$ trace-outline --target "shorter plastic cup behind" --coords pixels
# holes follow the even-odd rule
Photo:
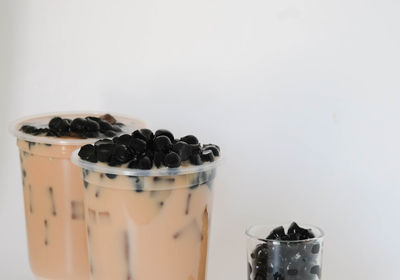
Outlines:
[[[164,169],[143,170],[111,167],[102,163],[90,163],[79,158],[76,150],[71,160],[82,168],[83,177],[85,188],[85,210],[88,234],[88,244],[92,279],[96,280],[123,279],[131,279],[152,280],[156,279],[171,280],[205,280],[208,240],[210,217],[212,210],[213,184],[216,174],[217,162],[196,166]]]
[[[71,119],[79,117],[104,115],[104,113],[78,112],[74,113],[52,113],[27,117],[13,123],[10,127],[10,132],[17,137],[17,145],[19,149],[23,188],[26,224],[30,264],[36,279],[81,280],[87,280],[89,276],[89,265],[87,253],[86,228],[83,209],[83,188],[80,169],[71,163],[70,158],[73,151],[85,144],[92,143],[98,140],[93,138],[89,139],[63,138],[36,136],[24,133],[19,130],[23,125],[34,125],[38,127],[46,127],[52,117],[58,116]],[[114,115],[118,121],[127,125],[123,130],[127,132],[144,127],[144,123],[135,119]]]
[[[273,226],[261,225],[255,225],[248,228],[246,232],[247,240],[248,280],[275,280],[279,279],[302,280],[317,280],[321,279],[321,275],[323,248],[323,239],[324,235],[322,230],[316,227],[307,225],[300,225],[311,229],[316,237],[309,239],[298,241],[281,241],[265,239],[274,228]],[[286,230],[289,226],[288,224],[283,226]]]

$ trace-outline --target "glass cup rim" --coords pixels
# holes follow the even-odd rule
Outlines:
[[[279,240],[263,238],[254,234],[251,233],[251,230],[255,230],[254,229],[259,227],[270,228],[271,230],[277,227],[277,225],[269,224],[255,224],[248,226],[246,230],[245,231],[246,236],[250,239],[260,241],[271,243],[282,243],[286,244],[291,243],[289,244],[300,243],[304,243],[316,241],[321,241],[324,239],[325,235],[324,231],[319,227],[317,226],[305,223],[302,223],[298,225],[304,228],[309,228],[314,230],[318,230],[319,234],[319,235],[315,234],[317,235],[313,238],[310,238],[302,240]],[[284,226],[284,227],[291,224],[291,222],[289,223],[280,224]]]
[[[23,123],[36,119],[59,116],[64,117],[72,115],[83,115],[81,116],[88,115],[100,116],[106,114],[110,114],[118,119],[124,120],[139,124],[138,129],[146,127],[146,123],[139,119],[127,116],[127,115],[110,112],[88,110],[86,111],[70,111],[48,112],[25,116],[15,120],[10,123],[8,129],[10,133],[18,139],[24,140],[29,142],[46,144],[59,145],[67,145],[82,146],[86,144],[90,144],[95,142],[100,139],[109,138],[109,137],[90,138],[86,139],[70,138],[62,138],[41,136],[37,136],[25,133],[19,130]],[[128,129],[122,131],[122,133],[130,133],[133,131],[127,131],[130,127],[128,123],[126,126]]]
[[[115,167],[107,165],[103,163],[94,163],[81,159],[78,154],[80,149],[79,148],[72,153],[71,158],[72,163],[84,169],[101,173],[117,175],[133,176],[146,177],[169,176],[192,174],[198,173],[215,169],[220,164],[221,160],[221,155],[215,161],[211,162],[204,163],[198,166],[192,165],[186,167],[169,168],[165,167],[161,168],[147,170],[122,167]]]

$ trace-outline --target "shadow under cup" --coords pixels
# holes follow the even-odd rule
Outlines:
[[[199,166],[145,170],[111,167],[103,163],[91,163],[80,159],[75,151],[72,157],[73,162],[81,167],[85,189],[84,209],[86,217],[89,253],[91,272],[91,279],[98,280],[120,279],[137,280],[152,280],[156,279],[171,280],[205,280],[210,216],[212,210],[213,184],[219,160]]]
[[[305,225],[305,228],[311,229],[316,237],[304,240],[292,241],[271,240],[266,238],[275,227],[264,225],[255,225],[248,228],[246,232],[247,240],[248,280],[317,280],[321,279],[321,275],[323,248],[323,242],[324,234],[322,230],[313,226]],[[289,226],[288,224],[283,226],[286,230]]]
[[[21,126],[27,124],[45,126],[53,116],[59,116],[66,118],[74,118],[80,116],[96,116],[101,114],[89,113],[58,113],[29,117],[15,122],[10,127],[10,132],[17,137],[17,145],[19,149],[23,186],[24,202],[27,236],[29,252],[30,265],[36,279],[81,280],[89,280],[89,265],[87,251],[86,228],[83,204],[84,189],[81,178],[81,172],[80,168],[72,164],[70,158],[73,151],[85,144],[92,143],[98,139],[61,138],[37,136],[26,134],[19,130]],[[117,116],[118,120],[128,124],[127,129],[139,128],[145,125],[137,120]]]

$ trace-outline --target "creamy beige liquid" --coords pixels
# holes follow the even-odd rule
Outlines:
[[[32,270],[37,279],[82,280],[89,279],[89,265],[87,253],[86,228],[84,218],[83,195],[84,189],[79,168],[71,163],[70,159],[71,153],[79,146],[35,144],[18,139],[17,144],[20,150],[21,167],[22,171],[25,213],[30,262]]]
[[[205,280],[209,223],[212,199],[212,189],[211,185],[215,176],[215,170],[194,174],[163,177],[129,177],[122,174],[110,179],[106,174],[83,170],[85,181],[85,211],[87,219],[88,240],[91,275],[91,279],[98,280]]]

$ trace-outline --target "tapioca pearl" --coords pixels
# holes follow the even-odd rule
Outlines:
[[[152,168],[153,164],[152,160],[147,156],[145,156],[140,159],[139,160],[137,166],[137,168],[145,170],[148,170]]]
[[[84,188],[87,189],[88,189],[89,185],[89,182],[88,182],[84,180],[83,184],[84,182]]]
[[[33,126],[28,125],[24,125],[19,129],[21,130],[25,133],[30,134],[34,133],[36,130],[37,129]]]
[[[82,146],[79,152],[78,153],[79,157],[90,162],[96,163],[97,162],[96,147],[92,145],[88,144],[83,146]]]
[[[199,154],[192,154],[189,158],[190,163],[193,165],[201,165],[203,163]]]
[[[50,120],[49,125],[51,132],[54,132],[59,135],[66,135],[69,133],[70,129],[70,121],[66,119],[63,119],[59,117],[54,117],[54,118]]]
[[[154,137],[156,138],[160,136],[166,136],[170,139],[171,143],[174,142],[174,137],[172,133],[168,130],[164,129],[160,129],[158,130],[154,133]]]
[[[135,152],[140,154],[145,152],[147,148],[147,144],[146,141],[138,138],[135,138],[131,137],[131,139],[128,144],[128,146],[132,148]]]
[[[145,142],[149,142],[153,140],[154,136],[153,132],[149,129],[138,129],[140,130],[135,130],[132,134],[133,137],[144,140]]]
[[[114,149],[114,145],[110,143],[105,143],[103,144],[99,144],[95,146],[97,146],[96,151],[97,160],[101,162],[109,162],[113,154]]]
[[[125,146],[129,146],[130,143],[133,138],[131,135],[127,134],[124,134],[118,137],[115,137],[114,141],[112,141],[116,144],[125,145]]]
[[[313,245],[311,250],[312,254],[318,254],[320,250],[320,244],[316,244],[314,245]]]
[[[154,147],[155,151],[160,152],[167,153],[171,150],[172,146],[172,144],[171,140],[168,136],[164,135],[159,135],[161,136],[157,136],[154,140]]]
[[[114,147],[112,155],[112,160],[116,162],[121,164],[126,163],[132,159],[133,157],[134,156],[130,153],[125,145],[120,145],[116,144],[118,145],[114,145]]]
[[[106,173],[105,175],[110,179],[114,179],[118,176],[115,174],[114,174]]]
[[[175,168],[179,167],[181,163],[181,159],[179,155],[178,154],[174,152],[171,152],[167,154],[164,159],[164,163],[167,167],[171,168]]]
[[[320,276],[320,271],[321,273],[320,268],[320,266],[318,265],[313,265],[315,266],[311,267],[310,272],[311,274],[318,275],[319,278]]]
[[[213,154],[215,157],[220,155],[220,151],[218,147],[217,149],[217,146],[212,144],[206,144],[208,145],[203,145],[203,150],[211,150]]]
[[[76,119],[72,120],[70,127],[71,132],[80,133],[85,131],[86,121],[85,119],[81,118],[74,118]]]
[[[190,156],[192,151],[190,145],[185,142],[181,141],[179,141],[174,144],[173,145],[172,150],[178,154],[181,158],[182,161],[184,161],[188,160]]]
[[[183,137],[179,140],[185,142],[188,144],[198,144],[199,142],[197,138],[193,135],[188,135]]]

